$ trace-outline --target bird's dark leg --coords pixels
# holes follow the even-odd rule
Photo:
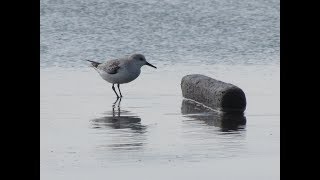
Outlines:
[[[120,90],[120,84],[117,84],[118,89],[120,94],[120,97],[123,97]]]
[[[119,98],[118,107],[119,109],[120,107],[120,105],[122,98]]]
[[[119,98],[118,109],[118,117],[120,117],[120,112],[121,112],[120,108],[121,98]]]
[[[118,100],[119,97],[116,91],[115,90],[114,84],[113,83],[112,88],[115,93],[117,97]]]
[[[114,102],[112,106],[114,110],[116,104],[119,100],[121,98],[117,98],[115,102]]]

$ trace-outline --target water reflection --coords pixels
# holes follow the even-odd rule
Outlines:
[[[103,143],[98,145],[98,149],[106,149],[104,148],[115,150],[138,150],[143,146],[146,139],[145,135],[147,127],[141,124],[141,117],[134,115],[129,111],[121,110],[120,104],[122,99],[116,99],[118,100],[112,104],[112,110],[107,112],[105,116],[91,120],[92,124],[92,128],[101,130],[104,139]]]
[[[245,128],[246,121],[246,117],[242,114],[226,113],[216,112],[206,108],[203,106],[192,101],[184,99],[182,102],[181,111],[182,114],[185,115],[193,120],[198,120],[204,122],[208,125],[211,126],[220,127],[220,130],[223,132],[240,130]]]
[[[106,116],[98,118],[92,120],[93,128],[110,128],[110,127],[114,129],[129,129],[133,131],[131,132],[138,133],[145,133],[146,129],[146,126],[141,125],[141,118],[137,116],[132,115],[131,111],[121,110],[120,104],[121,102],[121,98],[119,98],[113,103],[112,107],[112,111],[108,111]]]

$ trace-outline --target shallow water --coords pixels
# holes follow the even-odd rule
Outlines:
[[[168,64],[177,62],[181,63],[226,64],[279,64],[280,23],[279,0],[248,0],[242,1],[226,0],[222,1],[202,0],[167,0],[159,1],[141,0],[137,1],[131,0],[94,0],[90,1],[82,0],[41,0],[40,23],[40,39],[41,67],[55,66],[64,67],[84,66],[81,60],[88,59],[100,61],[110,58],[114,58],[135,52],[140,52],[153,61],[160,61]]]
[[[121,85],[124,96],[118,108],[118,101],[113,108],[113,104],[116,99],[110,85],[103,81],[92,68],[74,69],[47,68],[41,70],[41,175],[43,179],[63,179],[96,177],[93,179],[127,179],[142,175],[146,178],[159,179],[178,177],[189,179],[200,176],[206,179],[216,177],[222,179],[279,179],[279,119],[280,115],[279,106],[279,68],[274,66],[216,66],[212,65],[193,70],[193,66],[185,66],[154,69],[143,67],[142,75],[129,85]],[[206,74],[221,80],[233,83],[243,88],[246,94],[248,105],[244,116],[231,117],[235,121],[228,123],[230,117],[205,110],[201,107],[185,101],[181,95],[180,85],[181,77],[185,74],[199,71],[203,70]]]
[[[41,144],[40,155],[41,179],[196,179],[280,179],[280,106],[279,29],[279,1],[205,1],[109,1],[95,0],[91,1],[41,0],[41,31],[40,54],[41,58],[40,101]],[[199,73],[239,86],[246,93],[247,107],[244,116],[225,115],[210,111],[182,98],[180,83],[183,75]],[[129,84],[120,85],[124,96],[119,105],[109,84],[102,80],[96,72],[83,60],[87,59],[103,61],[107,58],[117,57],[134,52],[144,53],[148,61],[159,68],[143,67],[141,76]]]

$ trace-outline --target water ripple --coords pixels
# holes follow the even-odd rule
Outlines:
[[[99,61],[117,57],[134,52],[144,53],[152,62],[163,63],[188,63],[197,62],[215,64],[279,64],[280,37],[279,32],[279,1],[258,1],[248,0],[244,2],[232,1],[182,1],[178,0],[173,3],[168,1],[103,1],[99,0],[87,1],[83,0],[75,1],[56,1],[42,0],[40,4],[40,43],[41,67],[50,67],[54,66],[61,67],[84,67],[83,59],[91,59]]]

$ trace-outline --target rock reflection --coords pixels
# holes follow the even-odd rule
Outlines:
[[[228,113],[216,112],[206,108],[203,106],[193,101],[184,99],[182,102],[181,111],[182,114],[187,116],[194,120],[198,120],[203,121],[208,125],[211,126],[220,127],[223,132],[240,130],[245,128],[246,121],[246,117],[242,114]]]

